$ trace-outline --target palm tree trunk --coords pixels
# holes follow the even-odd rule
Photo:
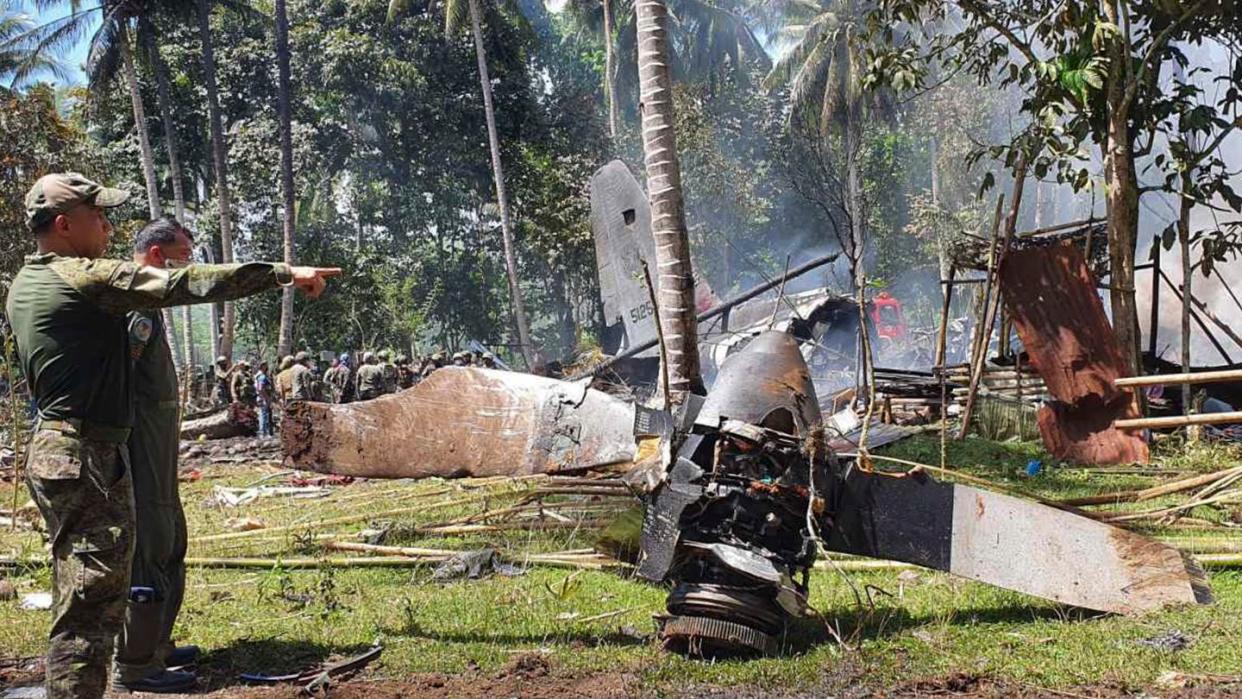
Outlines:
[[[865,240],[864,223],[864,214],[862,200],[860,167],[859,162],[861,142],[856,121],[850,119],[845,126],[846,165],[847,169],[847,193],[850,223],[851,271],[852,283],[857,285],[862,276],[862,266]]]
[[[163,216],[155,170],[154,155],[145,116],[145,111],[138,83],[129,37],[128,29],[123,29],[120,39],[120,49],[122,57],[124,74],[130,96],[136,130],[140,147],[141,161],[147,193],[148,208],[152,221]],[[166,338],[169,343],[176,364],[181,364],[171,311],[165,308],[162,312]]]
[[[180,223],[185,224],[186,205],[176,129],[173,120],[167,66],[155,41],[153,27],[140,28],[139,35],[148,56],[155,79],[157,91],[157,102],[162,121],[174,200],[176,218]]]
[[[285,0],[275,0],[276,54],[278,69],[278,111],[280,131],[281,169],[281,182],[283,213],[282,225],[285,263],[292,264],[294,258],[296,213],[292,158],[291,119],[290,53],[288,43],[288,20]],[[293,343],[293,288],[285,287],[282,293],[280,327],[277,352],[282,356],[290,353]]]
[[[233,260],[233,251],[231,225],[231,201],[228,181],[227,158],[227,145],[224,134],[216,80],[216,72],[210,26],[210,0],[198,0],[198,20],[203,59],[204,75],[207,96],[217,194],[222,262],[230,264]],[[232,302],[225,302],[217,353],[231,359],[232,355],[234,330],[234,308]]]
[[[157,90],[157,102],[163,126],[173,192],[176,219],[184,226],[186,219],[186,204],[175,124],[173,120],[167,68],[154,37],[153,27],[149,25],[144,28],[140,26],[139,36],[147,53],[155,78]],[[183,373],[194,366],[191,307],[187,305],[182,307],[181,321],[182,329],[181,345],[184,352],[180,355]],[[176,338],[171,310],[165,309],[165,320],[171,336]],[[174,351],[174,358],[179,355]]]
[[[612,0],[601,0],[603,8],[604,31],[605,67],[604,86],[607,103],[609,135],[615,139],[617,135],[618,123],[618,110],[616,101],[615,88]]]
[[[120,48],[123,64],[123,69],[131,102],[140,151],[141,162],[147,193],[148,206],[151,219],[162,217],[162,211],[155,172],[154,159],[145,117],[145,112],[139,87],[127,30],[123,30],[120,39]]]
[[[482,91],[489,139],[490,152],[501,223],[504,252],[514,318],[521,352],[528,368],[533,370],[536,364],[522,293],[518,282],[517,265],[498,139],[490,78],[488,72],[482,33],[478,0],[468,0],[468,5]]]
[[[674,128],[674,109],[668,55],[668,10],[664,0],[639,0],[636,8],[642,133],[658,273],[658,306],[659,320],[666,345],[669,403],[675,405],[683,403],[689,393],[703,389],[698,350],[693,278]]]

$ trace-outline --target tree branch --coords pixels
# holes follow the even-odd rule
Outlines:
[[[1152,43],[1144,54],[1135,74],[1128,83],[1121,107],[1122,111],[1128,109],[1137,95],[1138,90],[1149,72],[1149,64],[1155,56],[1168,42],[1174,32],[1178,30],[1185,21],[1194,16],[1207,4],[1207,0],[1200,0],[1186,10],[1152,39]],[[1158,78],[1158,71],[1151,71],[1152,76]]]
[[[1002,23],[977,1],[973,0],[959,0],[959,4],[980,17],[986,24],[990,26],[1007,39],[1011,45],[1024,55],[1030,62],[1035,63],[1040,62],[1029,44],[1018,37],[1012,29]]]

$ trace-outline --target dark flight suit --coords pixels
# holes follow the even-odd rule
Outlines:
[[[165,669],[164,659],[172,649],[171,632],[184,596],[187,537],[185,518],[179,495],[177,473],[180,416],[176,369],[167,340],[161,312],[134,312],[129,315],[130,354],[134,362],[134,426],[128,443],[136,514],[136,541],[130,588],[149,587],[155,591],[150,600],[129,600],[122,632],[118,637],[113,676],[115,682],[133,682]]]
[[[46,522],[53,560],[53,614],[47,658],[47,694],[50,699],[101,697],[105,691],[114,642],[126,610],[134,545],[135,512],[128,443],[134,423],[132,376],[127,313],[185,304],[232,300],[293,281],[289,266],[281,264],[194,265],[176,270],[163,270],[118,260],[75,258],[47,253],[29,256],[11,285],[6,308],[18,347],[18,355],[40,413],[27,453],[27,485]]]

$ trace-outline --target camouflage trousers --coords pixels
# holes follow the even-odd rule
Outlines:
[[[46,521],[53,555],[53,617],[47,659],[47,695],[49,699],[102,697],[106,689],[114,639],[122,623],[128,594],[134,543],[134,503],[126,444],[83,439],[72,433],[40,428],[32,436],[27,463],[27,482],[31,495]]]

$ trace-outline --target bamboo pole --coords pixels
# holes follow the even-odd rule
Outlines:
[[[344,524],[352,524],[373,519],[418,513],[477,502],[485,498],[485,495],[480,494],[462,498],[412,507],[401,508],[378,512],[369,512],[322,520],[314,520],[301,523],[237,532],[229,532],[192,538],[189,543],[201,543],[255,537],[283,532],[292,532],[301,531],[311,528],[319,528]]]
[[[1228,412],[1145,418],[1122,419],[1114,421],[1113,426],[1117,429],[1127,430],[1136,429],[1155,429],[1196,425],[1208,425],[1238,423],[1242,423],[1242,411],[1232,411]]]
[[[1000,262],[1016,223],[1016,215],[1021,202],[1022,188],[1025,178],[1025,163],[1022,163],[1016,173],[1014,191],[1014,202],[1006,226],[1006,233],[998,251],[997,246],[997,231],[1003,199],[999,197],[992,238],[989,244],[988,274],[984,294],[981,325],[977,327],[977,341],[973,347],[970,383],[957,438],[961,440],[968,434],[977,391],[984,367],[1000,297],[999,282],[999,270]]]
[[[1143,387],[1171,384],[1195,384],[1228,382],[1242,380],[1242,369],[1223,370],[1172,374],[1118,378],[1113,384],[1118,388]]]
[[[1179,480],[1139,490],[1116,492],[1084,497],[1060,500],[1061,504],[1069,506],[1083,506],[1140,502],[1218,482],[1242,473],[1242,465],[1226,470]]]

